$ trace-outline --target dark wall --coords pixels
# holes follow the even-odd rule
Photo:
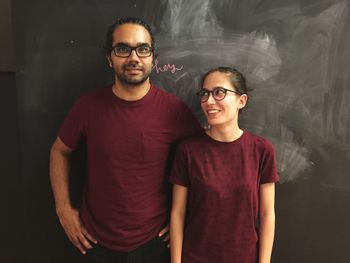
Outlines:
[[[147,1],[77,0],[73,1],[13,0],[12,5],[16,56],[18,61],[17,82],[22,160],[21,164],[24,193],[22,200],[25,214],[24,256],[28,262],[83,262],[83,258],[69,243],[61,229],[55,214],[54,205],[48,177],[48,158],[49,150],[65,115],[76,97],[81,93],[112,81],[112,74],[108,71],[101,47],[106,27],[118,16],[139,16],[149,22],[155,31],[160,55],[153,71],[153,82],[179,96],[191,107],[200,120],[204,121],[194,94],[199,85],[199,75],[209,68],[218,65],[234,65],[244,73],[254,89],[248,108],[241,117],[241,126],[255,133],[268,137],[276,147],[281,181],[277,188],[276,199],[277,224],[273,262],[345,262],[350,259],[350,250],[346,248],[350,241],[350,206],[348,201],[350,196],[350,96],[349,92],[350,60],[350,28],[349,1],[323,0],[286,0],[274,1],[212,0],[170,1],[156,0]]]
[[[0,34],[1,38],[0,45],[0,72],[14,72],[15,68],[14,50],[13,39],[12,25],[11,12],[11,0],[0,0]]]
[[[0,258],[0,262],[15,262],[19,259],[17,251],[22,249],[21,237],[22,231],[20,218],[22,214],[20,205],[21,189],[21,182],[19,140],[18,113],[17,108],[17,99],[15,67],[11,19],[11,8],[9,0],[2,0],[0,3],[0,94],[0,118],[1,122],[0,137],[0,165],[1,169],[0,184],[0,237],[1,235],[0,244],[1,249]]]
[[[11,72],[0,72],[0,117],[1,123],[0,136],[1,140],[0,145],[0,160],[1,174],[0,178],[1,182],[0,187],[0,234],[3,238],[0,239],[0,247],[4,248],[0,254],[0,262],[14,262],[18,255],[16,251],[22,249],[22,241],[19,237],[23,234],[22,229],[21,182],[21,174],[20,167],[21,161],[19,147],[20,147],[18,122],[16,89],[15,80],[15,73]]]

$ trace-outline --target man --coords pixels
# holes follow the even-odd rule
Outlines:
[[[149,79],[155,55],[154,39],[149,26],[143,20],[132,18],[124,18],[116,21],[108,30],[106,44],[106,55],[109,65],[115,71],[115,83],[111,85],[86,94],[78,98],[68,115],[51,150],[50,165],[50,178],[55,199],[57,215],[69,239],[83,254],[87,253],[94,262],[169,262],[169,252],[167,248],[169,208],[167,177],[174,143],[180,139],[200,130],[200,126],[188,108],[175,96],[153,86]],[[82,208],[78,211],[71,206],[68,188],[69,156],[78,146],[81,140],[85,141],[87,148],[88,174]]]

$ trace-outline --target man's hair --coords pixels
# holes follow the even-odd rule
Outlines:
[[[151,39],[151,46],[153,50],[153,56],[155,59],[156,55],[156,49],[154,37],[151,29],[149,25],[143,20],[139,18],[131,17],[123,17],[125,18],[120,18],[116,20],[113,24],[108,27],[104,49],[105,54],[109,57],[111,53],[113,48],[112,46],[113,44],[113,34],[116,29],[120,26],[126,24],[136,24],[141,26],[145,28],[149,34]]]

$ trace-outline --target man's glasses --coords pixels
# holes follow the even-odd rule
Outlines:
[[[116,56],[121,57],[128,57],[130,56],[132,51],[135,50],[138,57],[142,58],[151,56],[152,52],[153,52],[153,48],[147,45],[142,45],[134,47],[129,46],[124,44],[117,44],[117,45],[113,47],[113,51]]]
[[[226,96],[227,92],[232,92],[238,95],[242,95],[240,93],[234,90],[226,89],[222,87],[217,87],[210,91],[205,89],[202,89],[196,93],[200,98],[200,100],[202,103],[206,102],[209,98],[210,94],[212,94],[213,98],[217,101],[223,100]]]

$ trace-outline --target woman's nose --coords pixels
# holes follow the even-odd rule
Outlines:
[[[207,102],[208,104],[212,104],[215,103],[215,100],[212,92],[210,92],[208,97]]]

